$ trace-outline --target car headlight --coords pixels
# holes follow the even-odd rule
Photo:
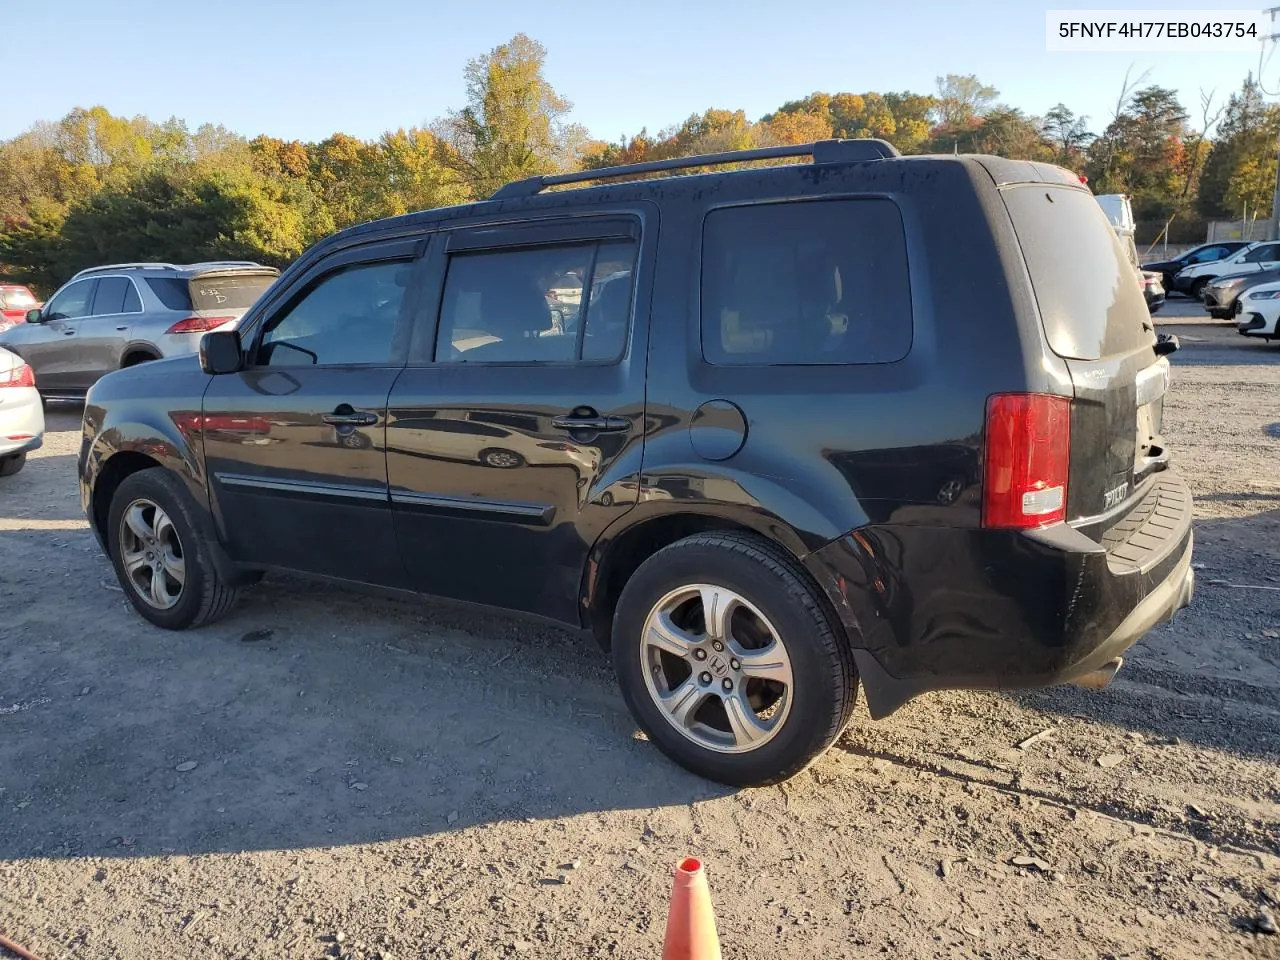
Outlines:
[[[1254,300],[1280,299],[1280,289],[1275,290],[1263,291],[1250,291],[1245,294],[1245,299]]]

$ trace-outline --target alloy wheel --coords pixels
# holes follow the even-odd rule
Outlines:
[[[792,705],[794,684],[791,660],[781,636],[759,609],[732,589],[708,584],[692,584],[667,593],[652,609],[645,622],[640,650],[646,688],[667,721],[684,736],[702,747],[721,753],[742,753],[755,750],[772,740],[784,725]]]
[[[122,516],[119,533],[120,560],[127,581],[141,599],[157,609],[169,609],[179,601],[186,581],[184,552],[177,531],[167,513],[152,500],[139,498],[128,505]]]

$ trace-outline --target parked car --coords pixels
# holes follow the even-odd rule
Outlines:
[[[1280,338],[1280,281],[1274,281],[1250,288],[1239,300],[1240,309],[1237,321],[1237,330],[1241,335],[1262,338],[1268,341]]]
[[[234,324],[280,274],[277,269],[245,261],[177,265],[153,263],[111,265],[80,271],[41,307],[29,310],[25,323],[0,333],[0,345],[23,357],[34,368],[40,392],[45,398],[80,399],[94,382],[108,372],[152,360],[195,353],[203,332]]]
[[[1201,298],[1205,308],[1211,317],[1224,320],[1233,319],[1239,311],[1241,295],[1246,291],[1262,284],[1280,280],[1280,266],[1254,272],[1223,274],[1209,282],[1202,291]]]
[[[1260,242],[1250,244],[1223,260],[1193,265],[1183,269],[1174,277],[1174,289],[1200,300],[1204,290],[1215,278],[1231,274],[1255,272],[1280,266],[1280,242]]]
[[[1166,301],[1166,292],[1159,272],[1143,270],[1140,276],[1140,283],[1149,314],[1155,314]]]
[[[20,471],[25,464],[28,452],[41,446],[44,432],[43,406],[35,386],[35,378],[31,367],[15,354],[0,348],[0,477],[12,476]]]
[[[199,355],[152,362],[101,378],[86,398],[79,469],[83,508],[132,605],[148,622],[178,630],[217,620],[264,570],[281,568],[496,607],[581,628],[611,652],[625,700],[652,741],[682,765],[728,784],[772,783],[799,772],[841,734],[860,686],[875,719],[930,689],[1108,683],[1128,646],[1189,601],[1193,586],[1190,490],[1172,469],[1161,414],[1175,339],[1156,341],[1138,283],[1100,208],[1074,174],[1049,165],[987,157],[900,155],[883,141],[859,140],[770,148],[516,181],[485,202],[351,227],[307,251],[233,329],[206,333]],[[577,331],[554,333],[546,285],[569,271],[586,279]],[[812,157],[810,162],[584,186],[583,182],[780,157]],[[485,461],[483,439],[458,441],[482,422],[523,438],[516,458]],[[366,438],[349,446],[315,439],[323,427]]]
[[[1159,271],[1162,276],[1162,282],[1166,290],[1174,289],[1174,279],[1178,273],[1189,266],[1217,262],[1233,255],[1248,245],[1248,241],[1222,241],[1203,244],[1185,252],[1174,258],[1142,264],[1143,271]]]
[[[40,303],[30,289],[24,285],[10,284],[0,284],[0,324],[8,324],[13,325],[24,322],[29,311],[39,307]]]

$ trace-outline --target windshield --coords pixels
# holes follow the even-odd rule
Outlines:
[[[230,275],[196,277],[190,283],[190,296],[194,310],[198,311],[247,310],[277,278],[275,274],[238,274]]]

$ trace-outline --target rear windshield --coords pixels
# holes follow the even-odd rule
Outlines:
[[[209,276],[196,278],[190,281],[190,298],[196,311],[247,310],[276,279],[274,274],[259,275]]]
[[[1066,358],[1095,360],[1105,356],[1128,353],[1150,343],[1153,335],[1142,326],[1149,316],[1137,275],[1101,208],[1090,194],[1082,190],[1038,184],[1018,186],[1002,192],[1029,271],[1048,342],[1055,353]]]
[[[30,292],[23,290],[0,290],[0,307],[12,310],[35,307],[37,301]]]

